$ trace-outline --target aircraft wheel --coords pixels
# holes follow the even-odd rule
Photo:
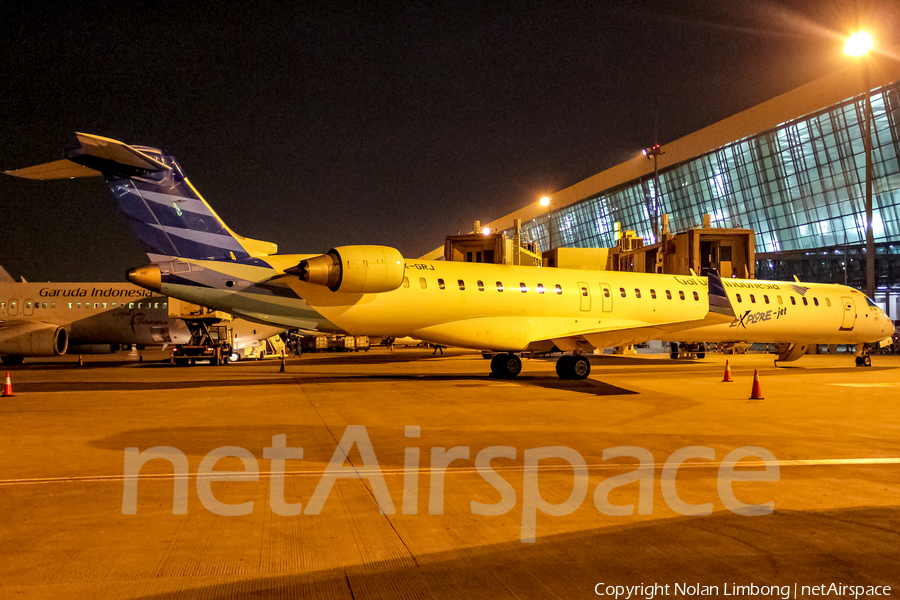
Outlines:
[[[670,358],[673,359],[677,359],[679,355],[679,351],[678,344],[673,342],[671,343],[670,344]]]
[[[574,373],[575,357],[571,355],[563,355],[557,360],[556,367],[556,371],[559,377],[563,379],[569,379],[573,378]]]
[[[228,360],[231,362],[239,362],[240,358],[240,355],[235,352],[230,355],[229,354]]]
[[[591,367],[590,363],[586,357],[580,355],[575,357],[571,369],[571,377],[574,379],[586,379],[590,373]]]
[[[520,374],[522,368],[521,359],[517,356],[513,354],[497,354],[491,361],[491,368],[492,374],[498,377],[510,379],[514,378]]]
[[[863,363],[862,363],[864,367],[871,367],[871,357],[867,354],[863,359]]]

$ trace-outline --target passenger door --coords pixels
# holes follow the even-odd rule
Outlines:
[[[850,297],[842,297],[843,309],[843,320],[840,329],[842,331],[851,331],[855,325],[856,311],[853,299]]]

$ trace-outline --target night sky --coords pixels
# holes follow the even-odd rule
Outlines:
[[[245,236],[277,242],[280,252],[320,252],[345,244],[387,244],[414,258],[442,244],[445,235],[471,231],[473,220],[489,221],[628,159],[657,139],[665,144],[846,65],[841,36],[868,21],[880,46],[900,44],[900,8],[895,0],[720,1],[596,1],[588,2],[483,2],[421,3],[313,2],[65,3],[61,8],[22,2],[4,5],[0,41],[0,171],[57,160],[76,130],[173,151],[192,182],[233,230]],[[0,262],[12,275],[34,281],[122,280],[126,269],[148,262],[100,179],[36,182],[0,177]]]

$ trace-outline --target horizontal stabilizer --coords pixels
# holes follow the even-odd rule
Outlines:
[[[66,159],[52,162],[16,170],[6,171],[5,174],[17,177],[35,180],[42,180],[65,179],[100,176],[101,172],[86,167]]]
[[[21,169],[6,172],[7,175],[36,180],[67,179],[102,175],[107,176],[128,176],[151,173],[170,171],[171,167],[145,153],[138,149],[118,141],[90,134],[76,133],[80,147],[65,151],[66,159]]]
[[[168,171],[172,168],[135,148],[116,140],[89,134],[75,133],[82,148],[67,152],[67,158],[84,165],[99,170],[105,174],[112,166],[112,172],[119,173],[121,166],[141,172],[153,172]]]

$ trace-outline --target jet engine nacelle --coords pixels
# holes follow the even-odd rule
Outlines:
[[[68,334],[64,327],[55,324],[35,322],[31,322],[8,327],[0,328],[0,355],[39,357],[63,355],[67,351],[68,341]]]
[[[400,287],[404,278],[405,262],[399,251],[391,247],[371,245],[360,245],[356,246],[344,246],[332,249],[326,254],[301,261],[297,266],[285,271],[295,275],[305,282],[326,286],[333,291],[345,293],[377,293],[391,291]]]

